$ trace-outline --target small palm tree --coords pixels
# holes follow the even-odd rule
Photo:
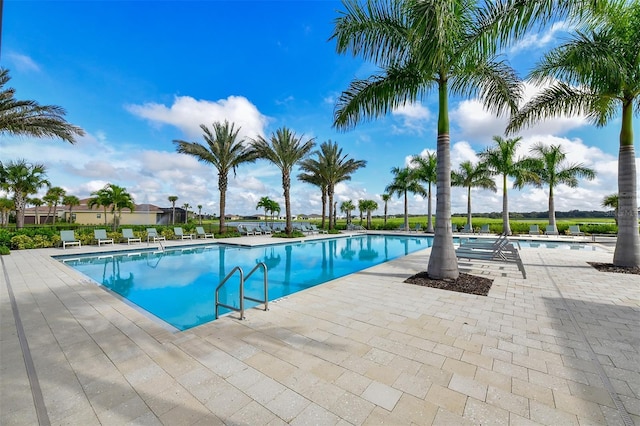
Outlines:
[[[50,187],[47,191],[46,195],[42,198],[49,204],[49,212],[47,216],[47,220],[48,222],[49,215],[52,211],[52,223],[56,223],[57,213],[57,206],[61,201],[62,198],[66,195],[66,191],[60,187]]]
[[[408,210],[408,193],[410,192],[418,194],[422,196],[426,196],[428,191],[420,184],[419,177],[415,170],[407,167],[401,168],[395,167],[390,170],[394,175],[393,180],[385,189],[386,192],[392,195],[396,194],[404,197],[404,229],[409,231]]]
[[[15,209],[15,205],[14,201],[6,197],[0,197],[0,226],[6,227],[8,225],[9,221],[10,212]]]
[[[324,170],[322,162],[321,164],[322,158],[317,153],[318,159],[311,158],[307,158],[300,162],[300,169],[305,172],[298,174],[297,179],[320,188],[321,193],[322,217],[321,227],[325,228],[325,222],[327,203],[327,181],[326,176],[323,176]]]
[[[73,224],[73,217],[72,210],[74,206],[76,206],[80,205],[80,201],[78,197],[73,195],[65,195],[62,199],[62,204],[66,206],[69,206],[69,222]]]
[[[488,189],[496,192],[496,185],[494,181],[491,177],[491,173],[485,164],[481,163],[474,165],[469,161],[466,161],[460,164],[460,169],[457,171],[452,171],[452,185],[467,188],[467,224],[470,230],[473,230],[472,221],[471,196],[471,188],[477,188]]]
[[[265,196],[259,200],[256,206],[256,210],[263,208],[265,213],[265,224],[267,219],[268,213],[269,212],[272,205],[272,201],[269,197]]]
[[[121,220],[121,214],[123,209],[128,208],[132,213],[135,209],[135,205],[131,195],[126,190],[126,188],[110,183],[105,186],[104,190],[106,198],[111,206],[111,211],[113,215],[113,231],[115,232]],[[118,212],[117,219],[114,212]]]
[[[526,168],[537,176],[537,181],[529,181],[540,188],[545,183],[549,188],[548,204],[549,212],[549,224],[557,232],[555,213],[554,190],[557,185],[564,184],[572,188],[578,187],[578,178],[584,178],[592,181],[596,175],[595,171],[581,164],[565,164],[566,154],[562,149],[560,145],[552,145],[548,146],[541,143],[536,143],[530,150],[535,155],[531,158],[523,160]]]
[[[358,201],[358,208],[360,220],[360,225],[362,226],[364,219],[364,213],[366,205],[365,200],[361,199],[359,200]]]
[[[281,208],[278,202],[271,200],[270,204],[269,209],[271,213],[272,221],[272,225],[274,222],[274,215],[277,213],[279,217],[279,215],[281,211]]]
[[[374,200],[363,200],[362,204],[365,211],[367,215],[367,229],[371,229],[372,226],[371,221],[372,212],[378,209],[378,203]]]
[[[168,196],[168,201],[172,203],[172,225],[176,224],[175,223],[175,204],[178,199],[178,196],[172,195],[170,196]]]
[[[411,160],[411,163],[415,168],[420,180],[428,185],[427,188],[428,209],[427,222],[427,227],[426,232],[434,233],[432,217],[432,184],[437,183],[437,155],[433,152],[428,152],[426,157],[419,155],[414,155]]]
[[[202,210],[203,206],[200,204],[198,204],[197,207],[198,209],[199,225],[202,225]]]
[[[264,159],[274,164],[281,170],[282,178],[283,193],[285,201],[286,222],[285,231],[288,235],[292,235],[290,195],[291,175],[292,169],[310,153],[315,144],[313,138],[303,142],[303,137],[298,137],[286,127],[282,127],[272,134],[268,141],[261,136],[252,141],[252,153],[255,157]]]
[[[38,198],[29,198],[27,202],[32,205],[34,206],[34,212],[35,216],[34,220],[34,224],[39,224],[39,220],[38,211],[39,207],[43,205],[44,203],[42,199]]]
[[[183,223],[187,224],[188,220],[189,210],[190,207],[191,209],[191,205],[189,203],[185,203],[184,202],[183,207],[185,211],[185,222]]]
[[[105,226],[107,226],[107,207],[112,204],[111,196],[109,192],[105,185],[105,187],[91,193],[92,197],[89,198],[88,202],[88,206],[91,210],[95,206],[99,207],[102,206],[104,215]]]
[[[65,110],[58,106],[41,105],[32,100],[15,100],[15,89],[4,87],[10,80],[8,69],[0,69],[0,135],[30,136],[38,138],[55,137],[71,143],[75,143],[75,136],[84,136],[84,132],[81,128],[70,124],[64,120]]]
[[[13,195],[13,201],[15,205],[16,213],[16,227],[19,229],[24,227],[24,213],[29,195],[37,193],[39,189],[50,185],[49,181],[45,178],[46,174],[46,167],[42,164],[32,164],[28,163],[24,160],[16,160],[4,164],[0,161],[0,188]]]
[[[640,19],[640,1],[617,2],[596,2],[603,7],[592,15],[596,25],[587,31],[575,33],[570,40],[547,53],[535,67],[530,76],[534,83],[554,83],[531,100],[512,119],[507,131],[511,132],[544,119],[561,115],[585,114],[595,126],[601,127],[619,118],[616,112],[620,112],[619,155],[618,163],[619,229],[613,260],[614,265],[628,267],[640,267],[640,238],[638,230],[637,207],[636,156],[634,150],[633,127],[633,116],[638,114],[640,106],[640,56],[638,52],[638,23]]]
[[[244,163],[254,162],[256,158],[253,151],[245,145],[243,139],[238,139],[240,128],[236,130],[232,124],[225,120],[224,123],[217,122],[213,123],[213,133],[205,124],[200,125],[206,145],[178,140],[173,141],[177,146],[177,152],[194,156],[200,161],[213,165],[218,170],[218,186],[220,194],[220,233],[225,232],[225,220],[226,194],[228,186],[228,175],[231,170],[235,176],[237,167]]]
[[[355,210],[355,206],[351,200],[347,200],[347,201],[342,202],[340,206],[340,211],[346,214],[347,222],[347,224],[351,224],[351,211]]]
[[[384,203],[384,224],[386,227],[387,222],[388,210],[388,202],[391,198],[391,195],[386,193],[385,193],[381,195],[381,197]]]
[[[618,222],[618,218],[617,220],[618,212],[618,206],[619,198],[617,193],[613,194],[610,194],[604,197],[603,201],[602,202],[602,207],[608,207],[613,209],[614,211],[614,219],[617,226]]]

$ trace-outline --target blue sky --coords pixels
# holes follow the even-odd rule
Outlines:
[[[342,3],[331,1],[4,1],[1,66],[9,69],[16,97],[65,107],[68,121],[83,128],[87,134],[74,145],[54,140],[2,137],[0,141],[0,160],[22,159],[47,165],[49,181],[81,199],[110,182],[127,188],[137,202],[169,207],[168,196],[178,195],[177,204],[203,205],[203,212],[218,213],[217,173],[214,168],[175,151],[174,139],[203,142],[199,125],[227,119],[241,127],[245,137],[266,136],[283,126],[319,143],[331,139],[353,158],[367,161],[367,166],[337,188],[336,201],[375,199],[384,211],[380,196],[392,178],[390,168],[404,166],[409,156],[436,148],[435,123],[437,112],[434,96],[342,133],[331,127],[335,100],[354,77],[368,77],[376,68],[356,58],[338,54],[329,38]],[[593,127],[580,117],[553,119],[521,132],[523,156],[534,142],[562,144],[570,160],[597,169],[597,180],[580,183],[578,188],[556,188],[556,210],[599,210],[603,196],[617,191],[617,163],[619,118],[603,129]],[[474,99],[450,99],[452,168],[466,160],[475,161],[477,152],[492,144],[492,135],[503,135],[506,118],[494,118]],[[265,195],[284,205],[279,169],[264,161],[239,167],[237,177],[230,176],[226,213],[254,214],[258,200]],[[564,37],[566,26],[560,22],[540,33],[531,34],[504,53],[523,78],[537,57]],[[319,189],[294,180],[292,184],[292,214],[321,213]],[[509,191],[511,211],[547,210],[547,190],[530,188]],[[474,190],[472,196],[474,213],[502,210],[501,191]],[[452,212],[466,213],[466,189],[452,189]],[[426,200],[412,195],[409,205],[410,214],[426,213]],[[389,205],[390,214],[402,214],[402,199],[394,198]],[[529,96],[536,88],[527,87]],[[640,134],[636,119],[635,134]]]

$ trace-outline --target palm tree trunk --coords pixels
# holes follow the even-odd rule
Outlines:
[[[292,235],[292,222],[290,200],[290,176],[287,171],[283,171],[282,177],[283,193],[285,200],[286,222],[285,227],[285,231],[287,235]]]
[[[472,220],[471,201],[471,187],[469,187],[468,190],[467,210],[467,223],[469,231],[473,230],[472,224]]]
[[[329,230],[333,229],[335,227],[335,223],[333,219],[332,210],[334,194],[334,189],[333,185],[329,185],[327,188],[328,197],[329,201]],[[324,220],[324,203],[323,205],[323,222]]]
[[[428,215],[427,219],[428,219],[426,232],[431,233],[435,232],[434,231],[433,227],[432,212],[432,189],[431,182],[429,182],[428,187]]]
[[[24,217],[26,204],[26,200],[18,190],[16,192],[14,199],[16,214],[16,228],[21,230],[24,226]]]
[[[321,228],[325,228],[326,205],[327,201],[327,188],[324,186],[321,188],[322,192],[321,200],[322,204],[322,215]]]
[[[622,123],[620,137],[620,145],[618,167],[618,233],[613,260],[614,265],[628,267],[640,267],[640,239],[639,235],[636,169],[632,127],[632,103],[628,102],[623,105]]]
[[[404,189],[404,228],[407,232],[409,230],[408,217],[408,191]]]
[[[105,223],[105,228],[107,225],[107,206],[103,206],[104,215]]]
[[[451,219],[451,175],[449,121],[448,116],[448,95],[447,82],[440,80],[438,89],[439,95],[438,135],[437,140],[437,162],[436,227],[432,249],[429,259],[427,272],[429,277],[436,279],[450,278],[457,279],[459,275],[457,259],[453,242]]]
[[[220,204],[219,208],[220,212],[219,223],[219,231],[222,235],[225,231],[225,215],[226,197],[227,183],[228,185],[227,175],[224,173],[219,173],[218,183],[220,194]]]
[[[503,214],[502,212],[503,220],[503,234],[508,236],[512,234],[509,218],[508,201],[507,179],[507,175],[503,173]]]
[[[555,208],[553,191],[553,187],[551,184],[549,187],[549,194],[548,207],[549,211],[548,214],[549,222],[549,226],[553,226],[553,230],[557,232],[555,216]]]
[[[385,201],[384,212],[384,223],[385,227],[387,223],[387,210],[388,208],[387,201]]]

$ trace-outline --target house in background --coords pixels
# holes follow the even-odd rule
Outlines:
[[[159,207],[152,204],[136,204],[133,212],[128,209],[123,209],[121,213],[120,225],[170,225],[172,222],[172,215],[173,211],[172,207],[164,208]],[[86,225],[105,225],[105,209],[101,206],[88,207],[88,198],[80,200],[80,205],[71,207],[63,205],[57,206],[56,211],[57,221]],[[42,224],[54,222],[52,217],[53,211],[49,212],[49,206],[40,206],[37,210],[37,218],[36,215],[36,208],[32,207],[25,209],[25,224]],[[184,209],[175,207],[175,223],[184,223],[186,211]],[[109,225],[113,223],[114,215],[118,216],[118,212],[112,213],[110,207],[106,208],[106,224]]]

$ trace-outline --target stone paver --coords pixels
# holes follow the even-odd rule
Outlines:
[[[51,424],[208,424],[333,425],[366,424],[475,425],[590,424],[625,425],[640,421],[640,280],[637,275],[599,273],[585,262],[611,262],[611,249],[594,251],[522,248],[521,253],[528,274],[526,280],[511,266],[461,263],[461,271],[480,273],[495,280],[487,298],[404,284],[406,277],[426,269],[430,248],[307,290],[270,304],[270,311],[248,310],[245,322],[229,316],[184,332],[173,332],[57,261],[51,255],[97,252],[95,247],[65,250],[51,249],[16,251],[2,258],[3,271],[0,275],[0,425],[36,425],[37,417],[8,291],[11,286]],[[259,244],[272,241],[265,237],[243,237],[242,243]]]

